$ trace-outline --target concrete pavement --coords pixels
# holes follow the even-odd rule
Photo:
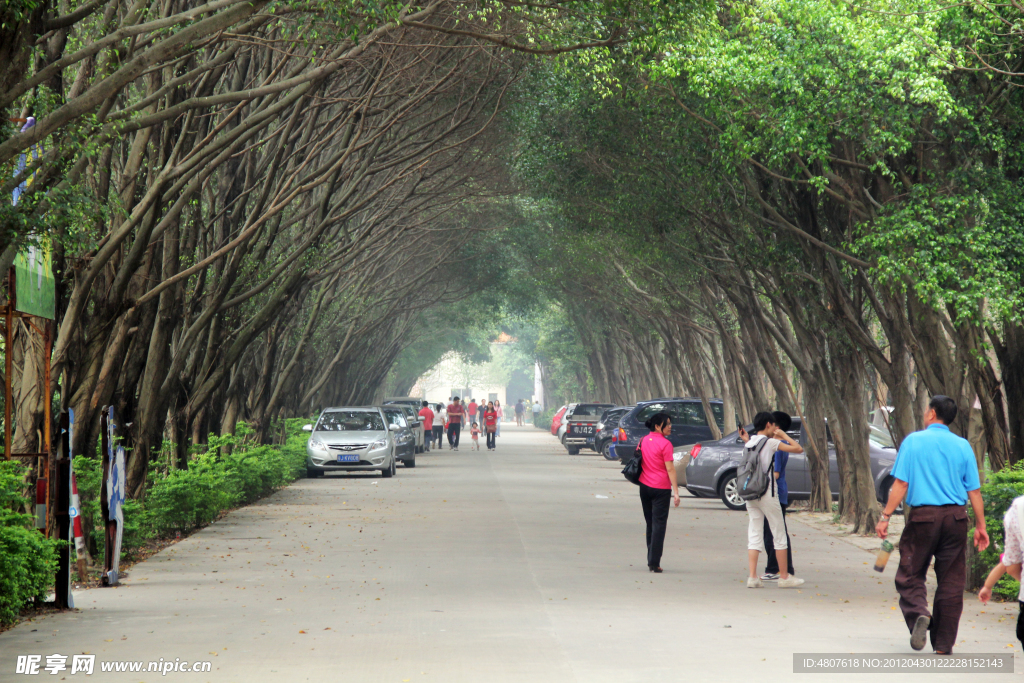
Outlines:
[[[810,526],[792,523],[797,574],[808,580],[802,590],[745,589],[746,514],[728,511],[719,501],[688,498],[670,516],[663,575],[651,575],[645,567],[644,527],[636,488],[621,477],[618,465],[594,455],[568,456],[553,437],[533,428],[504,427],[496,451],[446,450],[418,456],[416,469],[399,469],[396,479],[362,475],[303,480],[254,505],[242,509],[134,567],[123,587],[76,592],[77,613],[43,617],[0,635],[0,681],[31,679],[13,674],[16,654],[94,653],[99,661],[132,660],[212,661],[212,672],[204,674],[95,673],[93,680],[440,682],[499,681],[562,682],[820,680],[825,676],[792,674],[792,653],[911,653],[892,583],[894,567],[879,577],[867,552]],[[971,595],[962,620],[957,654],[1013,651],[1016,605],[981,606]],[[929,680],[963,681],[965,674],[929,675]],[[881,680],[875,675],[845,674],[840,680]]]

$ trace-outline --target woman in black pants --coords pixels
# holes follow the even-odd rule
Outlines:
[[[674,506],[678,507],[680,502],[672,445],[667,437],[671,432],[671,417],[666,413],[660,412],[648,419],[644,425],[652,432],[641,439],[640,446],[643,462],[640,480],[640,497],[646,523],[646,533],[648,552],[647,562],[650,572],[662,573],[660,565],[668,519],[670,498]]]

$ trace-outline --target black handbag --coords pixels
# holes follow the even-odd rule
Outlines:
[[[639,485],[642,472],[642,455],[639,442],[633,455],[622,471],[622,473],[627,480],[634,484]]]

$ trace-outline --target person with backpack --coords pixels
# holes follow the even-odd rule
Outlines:
[[[670,499],[676,508],[680,502],[672,445],[668,438],[672,427],[670,414],[660,411],[647,420],[645,425],[652,433],[642,438],[638,446],[642,456],[642,472],[639,479],[640,498],[646,524],[647,562],[650,572],[662,573],[660,562],[663,553],[664,539],[666,533]]]
[[[804,580],[788,574],[788,539],[777,487],[778,472],[774,471],[775,453],[780,450],[790,453],[802,453],[804,449],[780,428],[773,413],[762,411],[755,416],[753,426],[756,433],[747,441],[737,473],[736,485],[740,497],[745,500],[748,514],[748,588],[761,588],[764,584],[757,574],[758,557],[762,548],[766,551],[763,527],[766,520],[774,539],[774,549],[777,557],[780,577],[778,583],[779,588],[794,588],[803,584]]]
[[[774,470],[776,478],[776,486],[783,519],[783,524],[787,534],[787,551],[788,573],[794,575],[792,540],[788,533],[788,524],[786,520],[786,513],[788,506],[788,487],[786,477],[786,469],[790,453],[780,449],[775,452],[774,463]],[[762,581],[779,579],[779,568],[777,556],[774,552],[767,552],[769,548],[774,549],[774,537],[766,517],[763,524],[763,535],[767,558],[765,573],[760,577]],[[773,411],[775,422],[782,431],[788,432],[792,425],[792,419],[790,415],[782,411]],[[741,428],[739,437],[745,441],[750,440],[746,432]]]

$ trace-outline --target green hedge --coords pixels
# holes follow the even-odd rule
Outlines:
[[[168,469],[155,460],[148,475],[147,491],[143,501],[126,501],[124,512],[125,527],[122,539],[122,558],[132,560],[145,543],[152,539],[173,537],[176,533],[187,534],[210,523],[226,510],[253,502],[305,475],[305,445],[308,437],[300,428],[310,420],[301,418],[286,420],[287,440],[283,446],[257,445],[246,441],[249,431],[247,425],[239,423],[236,435],[215,436],[189,459],[187,469]],[[74,463],[86,530],[98,552],[103,553],[104,536],[100,522],[100,459],[77,456]]]
[[[983,577],[999,560],[999,556],[1004,547],[1003,526],[1003,516],[1015,498],[1024,495],[1024,461],[990,474],[987,481],[981,488],[985,506],[986,524],[991,543],[989,549],[978,555],[978,562],[982,565]],[[1008,575],[1004,575],[992,592],[1007,599],[1016,600],[1019,593],[1020,586],[1018,582]]]
[[[16,620],[21,610],[34,600],[44,600],[53,588],[59,541],[45,538],[34,526],[34,517],[17,511],[29,504],[24,496],[26,467],[17,461],[0,461],[0,624],[11,624]]]
[[[557,411],[549,409],[541,412],[535,417],[533,423],[536,428],[550,431],[551,424],[554,416]]]

